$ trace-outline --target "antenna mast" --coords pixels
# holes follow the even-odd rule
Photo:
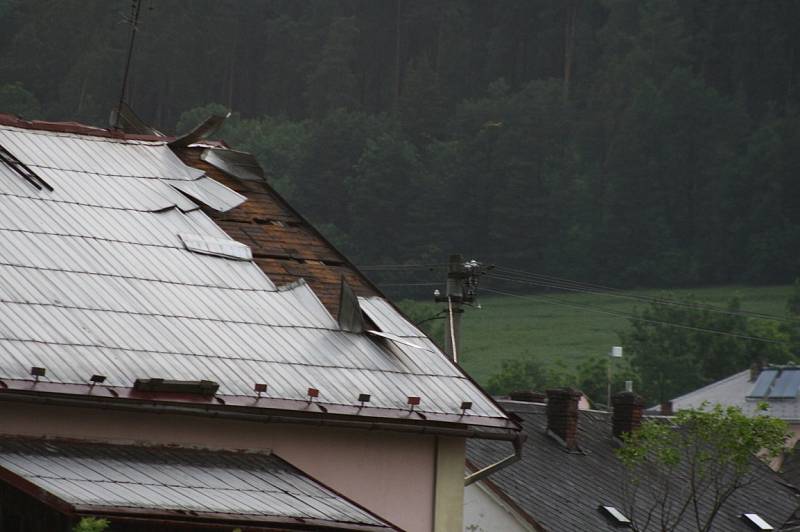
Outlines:
[[[130,39],[127,56],[118,105],[113,127],[115,129],[120,129],[120,121],[129,74],[130,67],[138,25],[138,21],[141,8],[141,0],[132,0],[131,9],[131,15],[129,21],[131,25]]]

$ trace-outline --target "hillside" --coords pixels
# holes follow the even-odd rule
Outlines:
[[[499,369],[503,360],[533,357],[550,363],[561,359],[569,368],[587,356],[607,353],[611,346],[619,343],[617,332],[627,327],[630,322],[625,318],[599,312],[630,313],[637,305],[635,300],[607,295],[600,295],[559,293],[522,298],[497,296],[480,298],[482,309],[467,309],[463,324],[463,340],[462,365],[482,384]],[[787,297],[791,291],[791,285],[761,287],[739,286],[670,290],[671,295],[682,296],[693,294],[704,303],[720,305],[733,296],[740,297],[743,310],[784,316]],[[625,291],[625,295],[652,297],[665,293],[660,290]],[[577,308],[590,305],[594,310]]]

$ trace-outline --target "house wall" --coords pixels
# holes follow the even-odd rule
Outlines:
[[[461,530],[463,485],[464,443],[462,439],[438,438],[433,436],[308,426],[223,420],[207,417],[132,412],[0,402],[0,435],[14,435],[84,439],[122,443],[173,444],[225,449],[270,450],[310,475],[406,530],[417,532],[455,532]]]
[[[800,423],[794,421],[787,422],[790,435],[787,440],[784,448],[792,450],[800,438]],[[785,455],[781,454],[770,461],[770,468],[776,471],[780,471],[783,466]]]
[[[520,516],[506,503],[489,490],[482,482],[477,482],[465,487],[464,492],[463,532],[492,532],[496,531],[513,532],[527,532],[535,530],[532,526]]]

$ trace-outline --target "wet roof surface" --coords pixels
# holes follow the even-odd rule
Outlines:
[[[601,505],[613,506],[627,514],[630,503],[624,496],[625,469],[614,453],[619,444],[612,438],[610,413],[595,411],[579,411],[577,442],[582,453],[571,453],[546,432],[546,405],[502,400],[502,405],[507,411],[520,416],[527,439],[524,445],[522,460],[490,476],[488,480],[545,531],[590,531],[597,532],[617,530],[597,508]],[[798,498],[767,465],[757,462],[754,482],[735,493],[721,510],[713,525],[713,531],[730,532],[746,532],[751,529],[738,517],[745,512],[756,512],[777,529],[790,519],[798,504]],[[509,445],[498,442],[467,440],[467,461],[480,467],[497,461],[509,455]],[[643,488],[636,504],[640,517],[652,501],[651,492]],[[673,488],[683,490],[689,489],[686,472],[676,471]],[[698,530],[692,519],[686,519],[674,530],[688,532]]]
[[[237,519],[260,523],[287,522],[346,528],[356,525],[371,530],[395,530],[391,525],[324,486],[275,455],[182,449],[171,447],[149,447],[13,438],[0,438],[0,468],[56,498],[73,512],[110,513],[124,515],[130,512],[140,515],[142,511],[183,519],[195,517]]]
[[[757,379],[752,381],[750,370],[745,370],[673,399],[672,406],[674,411],[692,408],[701,408],[704,404],[711,407],[718,404],[724,406],[734,406],[739,408],[747,415],[753,416],[764,413],[761,405],[767,405],[766,413],[771,416],[791,422],[800,421],[800,398],[795,390],[783,397],[765,396],[767,387],[759,397],[752,394],[762,391],[756,389]],[[782,369],[784,373],[800,375],[800,368],[788,367]],[[764,372],[774,374],[778,371],[773,368],[769,368]],[[647,410],[654,413],[660,408],[656,406]]]
[[[298,269],[289,274],[288,262],[261,253],[263,247],[287,230],[286,224],[250,224],[246,234],[237,213],[245,220],[268,205],[257,197],[240,205],[245,196],[181,161],[163,141],[125,140],[0,125],[0,144],[54,187],[38,191],[6,164],[0,163],[0,381],[0,391],[16,390],[104,395],[110,387],[122,398],[137,378],[219,382],[219,397],[242,406],[306,409],[308,387],[320,390],[318,403],[353,407],[340,413],[400,418],[417,416],[408,414],[407,396],[423,398],[416,410],[446,417],[437,420],[479,425],[507,426],[505,414],[422,334],[373,291],[341,257],[299,219],[287,227],[304,231],[309,244],[298,246],[298,253],[332,261],[354,283],[367,315],[397,337],[414,337],[423,350],[398,342],[342,331],[320,298],[330,300],[330,281],[312,273],[329,267],[321,260],[314,264],[294,261]],[[106,375],[106,381],[92,390],[86,385],[92,374]],[[253,388],[255,382],[269,385],[261,400],[255,402]],[[45,367],[47,373],[34,384],[31,366]],[[460,410],[461,401],[471,401],[474,407],[465,417]],[[358,394],[371,394],[372,401],[361,410]],[[286,276],[267,266],[261,261],[276,261]],[[248,255],[242,245],[252,248],[254,260],[241,260]],[[284,285],[308,274],[308,281]],[[219,224],[208,215],[212,212],[222,220]],[[188,192],[182,184],[198,185]],[[52,388],[56,384],[80,387]]]

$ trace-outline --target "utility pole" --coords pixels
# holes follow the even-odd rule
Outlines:
[[[441,296],[438,290],[434,293],[436,302],[448,304],[447,319],[445,331],[445,352],[452,361],[457,362],[461,344],[461,320],[464,312],[463,304],[471,304],[475,301],[479,277],[484,271],[483,265],[475,260],[465,262],[461,254],[454,254],[449,256],[445,295]]]

